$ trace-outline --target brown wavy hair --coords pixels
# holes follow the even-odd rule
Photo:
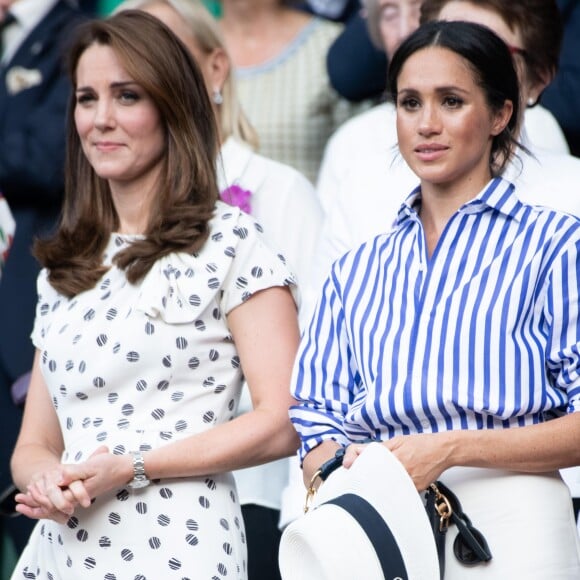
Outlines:
[[[142,11],[128,10],[104,20],[92,20],[80,26],[69,53],[68,72],[75,90],[77,65],[85,50],[96,44],[110,46],[130,77],[146,91],[157,107],[165,129],[166,148],[161,175],[143,238],[135,241],[115,256],[114,263],[125,271],[128,281],[134,284],[144,277],[159,258],[176,251],[193,252],[199,250],[208,237],[208,222],[213,214],[218,194],[215,164],[219,148],[218,131],[202,74],[186,48],[167,27],[156,18]],[[108,182],[97,175],[84,154],[74,122],[75,96],[74,91],[70,99],[67,122],[67,144],[65,196],[61,219],[53,237],[35,242],[35,254],[42,266],[48,269],[50,284],[62,294],[71,297],[93,287],[108,269],[101,260],[111,234],[119,227],[119,219],[113,203]]]

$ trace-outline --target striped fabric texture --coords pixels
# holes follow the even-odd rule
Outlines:
[[[302,439],[301,457],[323,440],[333,439],[344,445],[368,437],[387,439],[396,435],[462,429],[508,428],[542,422],[548,412],[572,412],[580,409],[580,221],[572,216],[519,202],[510,183],[497,177],[474,199],[460,208],[448,223],[431,257],[427,253],[424,234],[416,209],[420,203],[420,190],[415,190],[402,206],[393,232],[377,237],[338,260],[325,284],[314,316],[303,338],[294,371],[293,388],[299,403],[290,410],[291,418]]]

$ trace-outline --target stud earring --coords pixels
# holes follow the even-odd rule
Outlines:
[[[217,105],[221,105],[223,102],[223,97],[221,91],[218,89],[214,89],[213,93],[212,94],[212,98],[213,102]]]

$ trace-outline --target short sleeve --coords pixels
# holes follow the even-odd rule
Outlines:
[[[222,308],[226,314],[250,298],[254,293],[271,287],[282,286],[288,286],[293,293],[294,299],[298,301],[295,276],[288,267],[283,255],[272,250],[266,243],[261,232],[261,226],[250,216],[240,211],[238,220],[233,229],[239,240],[235,248],[235,256],[223,286]]]
[[[223,313],[227,313],[259,291],[273,286],[289,286],[298,303],[295,277],[285,263],[284,257],[269,248],[263,238],[260,225],[250,216],[237,208],[218,201],[215,214],[210,223],[209,237],[199,252],[192,254],[182,252],[167,255],[159,259],[142,281],[135,307],[152,317],[159,317],[171,324],[185,324],[193,322],[214,302],[218,302]]]

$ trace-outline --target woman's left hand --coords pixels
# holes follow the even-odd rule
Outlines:
[[[131,478],[133,472],[132,460],[128,455],[113,455],[105,445],[97,448],[85,462],[77,464],[68,464],[63,466],[61,485],[67,487],[82,507],[88,507],[92,498],[97,497],[115,488],[124,486]]]
[[[451,445],[449,439],[450,433],[420,434],[397,436],[383,443],[403,465],[411,477],[418,491],[424,490],[440,476],[442,472],[451,466]]]
[[[404,466],[419,491],[426,489],[429,485],[439,477],[444,470],[451,466],[450,456],[451,450],[448,433],[439,433],[435,434],[421,434],[398,436],[381,443],[391,451]],[[343,464],[345,468],[349,468],[369,443],[359,444],[353,443],[346,448]]]

